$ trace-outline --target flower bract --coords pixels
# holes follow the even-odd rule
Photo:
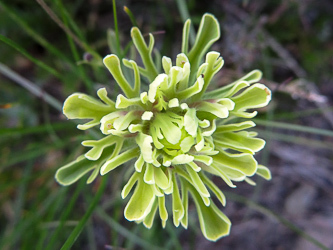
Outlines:
[[[99,174],[104,175],[121,166],[127,166],[132,173],[121,191],[122,199],[131,196],[123,212],[128,221],[141,222],[150,229],[158,212],[163,228],[170,216],[175,226],[181,225],[187,229],[188,222],[189,196],[193,200],[196,207],[202,233],[208,239],[214,241],[229,234],[231,222],[214,201],[218,201],[225,207],[226,200],[222,191],[212,180],[212,176],[219,176],[229,187],[236,187],[235,183],[243,181],[254,184],[250,177],[257,174],[267,179],[271,178],[269,170],[255,161],[254,154],[264,147],[265,141],[256,137],[257,133],[248,130],[256,125],[251,119],[258,114],[254,109],[266,106],[271,98],[271,92],[266,86],[258,82],[261,78],[261,71],[255,70],[230,84],[214,90],[208,90],[209,84],[222,67],[224,62],[219,53],[214,51],[208,52],[209,47],[220,37],[220,27],[214,16],[205,13],[201,21],[194,46],[189,50],[188,41],[190,20],[184,24],[182,49],[173,62],[171,58],[164,56],[159,64],[153,61],[153,52],[154,38],[150,33],[148,45],[137,27],[133,27],[131,33],[133,42],[141,57],[143,66],[139,66],[135,61],[124,59],[122,64],[133,72],[133,83],[126,78],[119,58],[113,54],[106,56],[103,61],[122,91],[114,101],[109,98],[105,88],[99,89],[97,93],[98,99],[82,93],[75,93],[68,97],[63,106],[63,112],[68,119],[81,119],[90,121],[78,125],[78,129],[86,130],[99,125],[101,139],[83,141],[82,145],[91,150],[57,171],[56,178],[60,184],[69,185],[90,172],[87,183],[91,183]],[[148,82],[147,91],[141,91],[142,81]],[[171,209],[167,209],[167,197],[172,197]]]

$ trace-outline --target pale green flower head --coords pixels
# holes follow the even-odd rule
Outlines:
[[[270,171],[266,167],[259,165],[253,155],[264,147],[265,141],[256,137],[256,133],[247,130],[256,125],[251,119],[258,113],[252,109],[266,106],[271,98],[271,92],[267,87],[258,82],[262,75],[260,71],[254,70],[240,79],[221,88],[206,92],[207,88],[214,76],[223,67],[223,60],[219,53],[214,51],[206,53],[211,45],[220,37],[220,27],[213,15],[205,14],[202,18],[194,46],[188,51],[188,42],[190,19],[185,23],[183,31],[182,53],[178,54],[173,64],[171,58],[164,56],[161,61],[162,73],[152,58],[154,39],[151,33],[148,46],[139,29],[134,27],[131,32],[133,41],[142,59],[143,67],[138,66],[135,61],[123,59],[123,64],[132,70],[134,75],[134,83],[128,82],[121,69],[121,63],[117,56],[113,54],[107,56],[102,60],[123,92],[117,96],[115,102],[109,99],[105,87],[97,91],[99,100],[82,93],[75,93],[68,97],[63,106],[63,112],[70,119],[91,119],[87,123],[78,125],[78,129],[85,130],[98,125],[104,137],[99,140],[83,141],[81,145],[92,148],[86,153],[57,171],[56,178],[60,184],[70,185],[86,174],[91,173],[86,183],[91,183],[99,174],[104,175],[127,162],[133,160],[134,164],[128,165],[132,174],[120,194],[124,200],[132,191],[131,197],[124,210],[124,215],[129,221],[142,222],[149,229],[152,225],[157,212],[164,227],[170,215],[176,228],[181,224],[186,229],[188,225],[189,193],[196,206],[202,233],[208,239],[214,241],[229,234],[231,222],[212,200],[213,195],[224,207],[226,202],[224,194],[211,179],[212,175],[219,176],[232,188],[236,187],[235,182],[245,181],[252,185],[256,184],[249,178],[256,174],[266,179],[271,179]],[[145,77],[150,83],[147,92],[140,92],[141,81]],[[172,208],[169,212],[166,207],[166,196],[172,196]]]

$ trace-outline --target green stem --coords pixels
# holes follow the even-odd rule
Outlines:
[[[122,55],[120,45],[119,31],[118,26],[117,14],[116,7],[116,0],[112,0],[113,6],[114,25],[115,32],[116,36],[117,44],[116,42],[117,49],[117,53],[120,57],[120,59],[122,59],[121,57]]]

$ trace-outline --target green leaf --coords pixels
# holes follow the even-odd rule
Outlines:
[[[162,189],[167,189],[169,186],[169,182],[168,178],[165,173],[161,168],[162,167],[154,167],[154,177],[156,185]]]
[[[195,143],[195,141],[193,137],[192,136],[188,136],[186,137],[181,141],[180,146],[180,147],[183,152],[184,153],[188,152],[192,147]]]
[[[100,119],[100,125],[101,123],[100,129],[103,134],[107,135],[114,131],[114,121],[120,117],[123,117],[126,113],[126,111],[114,111],[116,112],[112,112],[102,117],[101,121]]]
[[[184,72],[184,69],[178,66],[174,66],[170,68],[168,74],[168,83],[163,90],[164,95],[168,97],[170,96],[174,96],[176,90],[182,89],[183,88],[178,85],[180,85],[180,81],[186,77],[187,76],[183,74],[188,72]],[[173,99],[175,99],[178,101],[180,101],[176,98]],[[178,105],[176,106],[179,106],[179,102]],[[178,57],[180,55],[179,53]]]
[[[134,77],[134,82],[133,95],[135,96],[139,96],[140,94],[141,81],[140,76],[139,68],[136,62],[132,60],[130,60],[128,61],[123,59],[123,61],[124,65],[128,67],[133,69]],[[126,61],[127,63],[124,62]]]
[[[168,218],[168,214],[165,204],[165,196],[161,196],[163,197],[158,197],[159,207],[159,214],[162,221],[162,225],[164,229],[165,226],[165,222],[166,222]]]
[[[160,74],[150,83],[149,87],[148,96],[150,102],[153,103],[159,98],[160,94],[160,92],[159,92],[161,88],[163,89],[167,88],[167,86],[168,76],[165,74]]]
[[[93,147],[92,149],[88,151],[85,155],[86,158],[90,160],[96,160],[100,157],[102,153],[105,148],[110,146],[122,140],[118,137],[111,135],[110,135],[98,140],[87,140],[82,142],[82,145],[88,147]]]
[[[182,199],[182,204],[184,208],[184,215],[182,219],[181,218],[181,223],[184,228],[187,229],[188,225],[188,187],[187,189],[188,182],[184,181],[184,179],[182,178],[180,178],[181,185]]]
[[[220,37],[220,26],[217,20],[213,15],[209,14],[205,14],[202,18],[200,24],[194,45],[193,46],[188,54],[189,62],[190,60],[191,70],[191,71],[194,76],[202,59],[204,55],[213,43],[219,39]]]
[[[266,167],[262,165],[258,165],[257,172],[255,173],[267,180],[270,180],[271,178],[271,174],[270,170]]]
[[[201,196],[206,197],[210,197],[210,195],[206,187],[202,181],[200,177],[197,172],[195,172],[192,168],[188,168],[186,169],[192,181],[193,185],[200,194]],[[205,204],[208,205],[210,204]]]
[[[139,120],[139,117],[136,111],[134,110],[130,111],[126,114],[127,115],[121,116],[114,121],[113,125],[115,129],[121,131],[127,129],[132,122],[136,120]]]
[[[111,159],[105,162],[101,168],[100,172],[102,176],[109,172],[113,170],[117,167],[126,162],[138,156],[139,156],[139,148],[137,147],[130,149]]]
[[[103,59],[104,66],[105,65],[106,66],[116,81],[119,86],[123,91],[128,98],[138,97],[137,96],[137,87],[136,85],[134,90],[126,79],[121,69],[119,57],[118,59],[117,55],[112,54],[107,56]]]
[[[78,180],[87,173],[101,164],[101,163],[94,161],[90,161],[87,159],[82,155],[79,157],[74,161],[64,166],[57,170],[55,177],[58,183],[62,185],[67,185],[65,186],[72,184]]]
[[[221,88],[208,92],[204,94],[204,99],[214,99],[227,97],[231,97],[239,91],[244,88],[249,86],[253,83],[254,83],[258,82],[261,78],[262,76],[262,72],[258,70],[254,70],[249,73],[243,77],[239,79],[234,82],[227,85]]]
[[[254,127],[256,124],[252,121],[245,121],[245,122],[230,124],[226,124],[218,126],[215,131],[215,134],[229,132],[233,132],[247,129],[248,128]]]
[[[155,184],[154,173],[154,168],[155,168],[152,164],[146,163],[146,169],[144,175],[144,182],[148,184]]]
[[[195,95],[192,100],[197,100],[201,99],[201,98],[205,92],[215,74],[219,72],[219,71],[223,66],[224,62],[222,57],[220,57],[220,53],[214,51],[210,51],[212,52],[207,53],[205,63],[201,65],[198,71],[197,76],[199,76],[199,74],[204,76],[204,85],[202,91]],[[201,69],[202,65],[204,67]]]
[[[180,141],[181,137],[181,128],[173,122],[177,119],[172,119],[168,114],[164,113],[159,113],[157,114],[156,114],[155,118],[151,125],[151,129],[155,128],[157,133],[161,133],[168,142],[174,145],[178,143]]]
[[[137,27],[133,27],[131,31],[131,36],[135,46],[137,49],[140,55],[145,68],[142,74],[146,76],[150,82],[151,82],[157,77],[158,73],[155,65],[152,58],[152,52],[154,44],[154,38],[152,34],[149,34],[150,39],[148,47],[145,42],[143,37],[140,31]]]
[[[220,188],[215,185],[203,172],[200,172],[199,174],[203,182],[215,195],[224,207],[226,204],[226,198],[222,191],[221,192]]]
[[[196,116],[196,109],[192,108],[189,108],[184,116],[184,127],[187,132],[192,136],[194,136],[197,134],[198,124],[198,120]]]
[[[219,104],[220,103],[215,103],[203,101],[202,101],[198,103],[197,109],[198,111],[203,112],[210,113],[217,117],[222,118],[227,118],[229,115],[229,111],[227,106]]]
[[[212,201],[208,207],[202,201],[198,193],[194,188],[189,185],[188,187],[191,194],[194,200],[196,206],[200,224],[200,227],[203,234],[207,239],[212,241],[216,241],[221,237],[229,235],[230,231],[231,223],[227,216],[222,212],[219,209]]]
[[[251,72],[247,74],[243,77],[236,81],[236,82],[241,81],[247,81],[249,84],[256,83],[262,78],[262,72],[259,70],[255,70],[251,71]],[[230,83],[232,84],[236,83],[234,82],[235,83]]]
[[[82,177],[87,173],[95,168],[100,169],[101,165],[108,159],[114,150],[113,146],[105,148],[105,149],[99,159],[95,161],[93,161],[86,159],[83,155],[79,156],[76,160],[71,162],[57,170],[55,177],[58,183],[62,185],[67,185],[65,186],[72,184]],[[88,181],[89,183],[93,181],[92,176]]]
[[[204,170],[212,174],[217,175],[223,179],[229,187],[235,188],[236,187],[232,182],[225,172],[216,164],[212,163],[209,167],[204,167]]]
[[[184,164],[192,162],[194,159],[195,158],[191,155],[185,154],[178,154],[178,155],[174,157],[171,161],[171,164],[174,165]]]
[[[182,167],[175,167],[174,170],[176,173],[187,181],[189,185],[193,186],[196,190],[200,189],[202,191],[199,191],[201,197],[205,205],[209,206],[210,202],[210,196],[208,190],[207,190],[199,176],[197,176],[198,172],[197,174],[194,170],[192,170],[192,173],[194,172],[194,174],[192,174],[192,176],[188,173],[188,171],[183,170]],[[189,167],[185,169],[191,171],[191,170],[188,169],[193,169],[194,168]]]
[[[125,199],[130,192],[137,181],[139,177],[139,176],[138,172],[134,172],[131,177],[128,181],[126,185],[123,188],[121,194],[122,199]]]
[[[135,190],[130,200],[126,206],[124,211],[124,215],[127,220],[132,221],[139,221],[144,219],[148,214],[151,210],[153,205],[156,198],[153,189],[151,185],[147,184],[140,178],[137,185]]]
[[[256,152],[257,152],[263,148],[265,144],[265,140],[258,138],[254,138],[250,137],[250,134],[245,131],[241,131],[236,133],[230,132],[215,134],[213,136],[214,141],[215,145],[216,145],[223,148],[228,148],[236,150],[242,152],[254,154]]]
[[[185,89],[178,92],[177,91],[175,96],[180,100],[184,100],[189,98],[202,91],[204,85],[204,81],[201,75],[197,78],[196,83],[191,86]]]
[[[137,172],[141,172],[145,162],[143,156],[143,154],[141,153],[134,165],[135,167],[135,169]]]
[[[151,210],[145,218],[144,217],[143,223],[149,230],[152,227],[155,216],[158,206],[158,199],[155,199],[152,207]]]
[[[265,85],[261,84],[257,83],[259,84],[255,84],[248,88],[240,94],[236,96],[231,98],[231,100],[235,102],[235,107],[231,113],[234,114],[245,111],[248,109],[256,108],[260,108],[266,106],[269,102],[271,99],[271,92]]]
[[[184,24],[183,28],[182,41],[182,50],[181,48],[182,53],[187,54],[188,54],[189,37],[189,36],[191,21],[189,18]]]
[[[250,85],[248,82],[244,81],[239,81],[241,82],[237,82],[235,85],[229,84],[221,88],[208,92],[204,94],[203,99],[213,99],[224,98],[228,98],[232,96],[239,91],[244,88],[250,86]]]
[[[130,9],[126,6],[124,6],[124,10],[129,17],[133,26],[138,27],[138,25],[135,17]]]
[[[257,170],[257,162],[252,155],[247,153],[235,154],[228,153],[222,150],[221,150],[219,154],[213,156],[214,163],[217,163],[229,168],[231,168],[240,171],[245,175],[247,176],[251,176],[255,174]]]
[[[171,58],[164,56],[162,58],[162,65],[163,69],[166,74],[169,74],[170,70],[172,67],[172,62]]]
[[[144,133],[139,133],[136,138],[136,142],[139,146],[141,151],[141,154],[145,162],[149,163],[153,163],[154,159],[153,158],[153,149],[151,144],[153,143],[153,139],[150,135],[142,134]]]
[[[182,204],[176,179],[175,175],[173,174],[172,178],[173,184],[172,201],[173,218],[173,222],[176,227],[178,227],[182,218],[183,218],[184,214],[184,208]]]
[[[89,184],[93,182],[97,177],[100,171],[100,168],[101,164],[100,166],[95,168],[89,177],[86,183],[87,184]]]
[[[239,170],[234,168],[230,168],[226,166],[219,164],[213,164],[217,167],[231,180],[234,181],[242,181],[246,179],[246,175],[242,172]]]
[[[182,69],[181,79],[179,79],[178,87],[177,90],[180,91],[185,89],[188,88],[190,74],[191,70],[191,66],[187,57],[186,54],[182,53],[181,53],[177,55],[176,61],[176,65]],[[178,82],[178,79],[175,81]],[[198,75],[197,78],[199,77]],[[175,68],[174,66],[173,68]]]
[[[114,111],[115,111],[115,107],[107,104],[104,104],[98,100],[88,95],[80,93],[74,93],[68,97],[64,103],[63,108],[63,112],[68,119],[93,119],[89,122],[84,124],[77,125],[78,129],[85,130],[90,128],[99,124],[102,117]]]

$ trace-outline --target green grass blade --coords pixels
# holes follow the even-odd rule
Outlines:
[[[120,41],[119,34],[118,23],[116,7],[116,0],[112,0],[113,8],[114,24],[115,33],[117,42],[117,55],[120,56],[122,55]],[[120,58],[120,62],[122,59],[123,58]]]
[[[8,128],[0,128],[0,136],[13,136],[18,135],[20,136],[34,134],[40,134],[49,132],[49,130],[48,125],[37,125],[39,126],[28,127]],[[75,125],[66,121],[67,122],[56,122],[52,123],[52,129],[55,131],[68,130],[75,129]]]
[[[90,217],[94,211],[99,201],[103,194],[106,187],[107,181],[107,177],[102,177],[102,180],[99,188],[87,211],[79,223],[72,232],[64,244],[61,249],[63,250],[67,249],[71,249],[71,248],[81,233],[87,222]]]
[[[42,217],[48,210],[58,196],[60,196],[64,194],[65,189],[62,190],[64,191],[60,191],[54,194],[50,194],[48,190],[45,190],[45,198],[41,206],[33,212],[31,212],[31,215],[26,218],[19,223],[15,228],[15,230],[12,234],[7,237],[1,239],[0,244],[0,249],[5,249],[5,246],[14,242],[17,242],[21,236],[33,228],[36,228],[36,225],[39,225],[39,221]]]
[[[27,191],[27,189],[28,179],[29,179],[34,165],[34,161],[30,161],[24,169],[23,172],[23,176],[25,176],[24,180],[21,181],[18,188],[18,192],[17,197],[14,208],[15,218],[14,225],[19,224],[17,223],[21,220],[22,214],[23,208],[24,210],[25,195]]]
[[[36,32],[28,25],[26,21],[22,19],[19,15],[5,4],[4,3],[0,1],[0,7],[4,9],[6,14],[8,14],[11,19],[22,28],[23,31],[27,33],[30,37],[44,48],[51,53],[57,58],[61,59],[68,63],[68,67],[69,65],[71,68],[67,70],[72,73],[78,77],[84,79],[82,80],[86,81],[87,77],[82,77],[80,70],[75,70],[77,69],[77,65],[66,55],[55,47]],[[98,54],[94,52],[94,56],[98,59],[98,57],[101,61],[101,57]],[[62,82],[66,83],[66,80]]]
[[[13,48],[19,52],[30,60],[38,66],[42,68],[51,74],[63,81],[64,79],[61,74],[60,74],[55,70],[51,67],[47,65],[43,62],[35,58],[31,55],[24,49],[19,45],[10,39],[0,34],[0,40]]]
[[[86,186],[86,182],[82,180],[81,180],[77,186],[73,195],[72,195],[70,200],[63,212],[60,218],[59,223],[50,240],[49,239],[48,247],[45,249],[52,249],[52,248],[57,240],[61,231],[62,231],[66,221],[70,214],[73,210],[75,207],[75,203],[77,200],[82,189]]]
[[[65,19],[69,21],[68,22],[71,27],[79,38],[85,42],[86,42],[86,39],[83,33],[79,27],[76,24],[74,20],[70,14],[69,14],[62,1],[63,0],[56,0],[55,2],[58,7],[60,10]]]
[[[68,197],[67,193],[69,190],[68,186],[58,191],[62,191],[62,195],[58,195],[56,200],[54,201],[54,205],[51,206],[48,210],[45,216],[42,220],[40,224],[40,233],[39,238],[37,243],[36,241],[36,249],[45,249],[46,244],[45,244],[49,239],[50,233],[50,229],[54,228],[56,224],[58,224],[57,220],[56,222],[55,220],[57,212],[62,211],[63,208],[66,204],[66,197]]]
[[[333,131],[322,129],[311,127],[299,125],[292,124],[280,122],[263,120],[259,119],[252,119],[257,125],[261,125],[270,127],[282,129],[295,130],[300,132],[304,132],[314,134],[326,136],[333,137]]]
[[[97,250],[97,244],[94,236],[95,236],[94,230],[94,226],[91,219],[89,220],[88,221],[86,227],[86,234],[88,241],[88,249],[93,250]]]
[[[278,114],[274,117],[277,119],[282,119],[286,120],[286,119],[290,120],[298,118],[303,117],[311,116],[321,114],[324,112],[331,112],[333,111],[333,107],[331,106],[327,106],[329,107],[319,108],[310,109],[294,112],[286,112]]]
[[[180,230],[175,230],[174,226],[172,223],[168,223],[167,221],[165,230],[169,233],[169,241],[165,244],[165,248],[168,249],[174,249],[181,250],[182,248],[182,246],[179,235]],[[180,229],[179,227],[178,229]]]
[[[274,140],[286,142],[290,142],[291,143],[309,147],[321,148],[331,150],[333,150],[333,145],[332,143],[321,140],[310,139],[303,136],[296,136],[288,134],[279,133],[275,132],[268,132],[260,129],[256,129],[256,130],[259,134],[261,136],[266,139],[266,141],[270,140]]]
[[[101,58],[98,53],[95,52],[86,42],[82,41],[65,25],[53,11],[45,2],[44,0],[36,0],[36,1],[43,9],[54,22],[68,35],[75,41],[78,46],[95,56],[96,58],[101,60]]]
[[[114,230],[115,230],[125,237],[126,239],[134,242],[138,245],[142,247],[144,248],[142,249],[162,249],[158,247],[153,245],[149,242],[145,240],[144,240],[135,234],[131,232],[123,226],[109,216],[105,211],[100,208],[98,208],[97,211],[97,215],[110,225],[110,227]]]
[[[40,156],[44,155],[49,151],[53,149],[57,149],[62,148],[69,142],[67,141],[62,141],[58,143],[50,145],[49,144],[45,145],[40,144],[32,149],[25,150],[24,152],[20,152],[14,153],[11,155],[10,160],[5,163],[1,164],[0,168],[0,172],[5,170],[7,168],[15,164],[34,159]]]
[[[88,78],[83,67],[85,66],[83,65],[78,65],[77,69],[78,69],[80,75],[82,80],[84,81],[85,85],[88,90],[88,92],[92,93],[93,84],[89,77]],[[74,58],[76,62],[80,61],[80,58],[79,53],[75,45],[73,38],[68,33],[67,36],[68,42],[72,52]],[[68,24],[68,20],[64,8],[61,8],[61,12],[63,20],[65,27],[69,29]],[[60,3],[61,5],[61,1],[57,1]]]
[[[24,19],[23,19],[14,11],[10,8],[2,1],[0,1],[0,7],[6,11],[2,12],[8,14],[11,19],[22,28],[22,30],[28,34],[31,38],[43,47],[54,55],[74,65],[68,57],[63,53],[46,40],[31,28]]]

